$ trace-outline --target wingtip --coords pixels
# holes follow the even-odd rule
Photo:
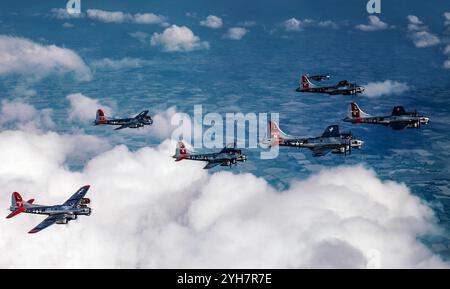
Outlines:
[[[39,230],[32,230],[27,233],[31,234],[34,234],[39,232]]]

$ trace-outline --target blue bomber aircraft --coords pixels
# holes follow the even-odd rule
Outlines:
[[[350,83],[346,80],[341,80],[338,84],[331,86],[318,86],[312,83],[310,79],[312,79],[307,75],[301,75],[300,86],[296,90],[297,92],[314,93],[320,93],[332,95],[353,95],[364,92],[364,87],[358,85],[354,83]],[[313,77],[314,80],[320,81],[329,79],[329,75],[318,75]]]
[[[268,126],[270,138],[264,141],[271,146],[278,145],[292,147],[301,147],[310,149],[312,152],[314,157],[324,156],[330,152],[336,154],[345,154],[343,155],[351,154],[352,148],[360,149],[364,143],[362,140],[354,139],[351,132],[345,133],[339,133],[339,125],[332,125],[327,127],[322,135],[318,137],[304,138],[288,135],[281,130],[276,122],[271,121]]]
[[[148,116],[149,111],[145,110],[140,113],[136,116],[132,118],[114,119],[108,119],[104,114],[103,110],[99,109],[97,111],[96,119],[94,122],[94,126],[101,125],[111,125],[120,126],[114,130],[118,130],[126,128],[140,128],[146,125],[152,125],[153,123],[151,116]]]
[[[24,202],[22,196],[17,192],[12,193],[12,203],[10,209],[11,213],[5,218],[9,219],[21,213],[25,213],[47,215],[47,218],[29,232],[31,234],[36,233],[54,224],[66,224],[72,220],[76,220],[79,215],[89,216],[93,210],[86,205],[90,204],[90,199],[84,197],[91,186],[85,186],[81,188],[64,203],[61,205],[56,205],[50,206],[34,204],[34,198]]]
[[[243,154],[241,150],[236,148],[236,143],[234,143],[233,147],[225,146],[221,151],[217,153],[199,154],[192,154],[187,148],[185,144],[180,140],[177,145],[176,152],[173,158],[175,158],[175,161],[180,161],[185,159],[189,160],[202,161],[208,162],[204,168],[205,169],[210,169],[219,165],[222,166],[228,166],[237,165],[238,162],[245,162],[247,159],[247,155]]]
[[[403,106],[397,106],[393,108],[391,115],[383,116],[372,116],[362,111],[359,107],[357,103],[351,102],[349,109],[349,115],[342,121],[349,122],[356,124],[360,123],[375,124],[380,124],[388,127],[388,126],[395,130],[401,130],[405,128],[418,128],[422,125],[429,124],[430,118],[426,116],[420,114],[416,111],[412,112],[406,112]]]

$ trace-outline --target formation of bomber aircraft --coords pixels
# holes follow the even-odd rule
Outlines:
[[[289,135],[283,132],[275,121],[269,121],[267,138],[262,142],[270,147],[277,146],[303,148],[309,149],[314,157],[324,156],[329,153],[347,156],[351,154],[353,149],[361,149],[364,144],[363,140],[355,138],[351,132],[340,132],[339,125],[329,125],[321,135],[316,137],[301,137]],[[88,206],[91,200],[84,197],[91,186],[85,186],[80,189],[63,204],[50,206],[34,204],[34,199],[24,201],[18,192],[12,193],[12,203],[9,209],[11,213],[5,218],[11,218],[22,213],[46,215],[45,219],[28,233],[36,233],[54,224],[67,224],[72,220],[76,220],[78,216],[89,216],[93,210]],[[390,115],[380,116],[372,116],[362,111],[356,102],[351,102],[349,109],[349,115],[342,120],[354,124],[378,124],[397,130],[401,130],[405,128],[418,128],[430,122],[430,118],[416,112],[407,112],[403,106],[395,106]],[[218,166],[231,167],[247,160],[247,156],[236,145],[236,141],[232,146],[228,145],[218,152],[208,153],[193,153],[183,141],[179,141],[173,158],[177,161],[186,160],[200,161],[207,162],[203,169],[210,169]],[[295,91],[305,93],[318,93],[332,95],[356,95],[364,92],[364,87],[344,80],[333,86],[317,86],[310,81],[325,81],[330,79],[330,75],[315,75],[309,76],[305,74],[301,76],[300,87]],[[105,125],[117,126],[116,131],[127,128],[135,129],[153,125],[153,118],[148,115],[149,111],[145,110],[133,117],[117,119],[108,119],[102,109],[98,109],[94,122],[94,126]]]

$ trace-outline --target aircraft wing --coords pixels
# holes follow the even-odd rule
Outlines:
[[[59,220],[64,218],[64,214],[59,214],[55,215],[50,215],[39,224],[30,231],[28,232],[31,234],[37,233],[46,228],[54,224]]]
[[[91,186],[85,186],[81,188],[73,195],[62,205],[67,206],[75,207],[79,205],[82,199],[86,194],[90,187]]]
[[[390,124],[393,129],[399,130],[403,129],[411,123],[413,122],[405,121],[400,121],[402,122],[396,121],[398,122],[391,122]]]
[[[131,125],[129,124],[124,124],[119,127],[114,129],[115,130],[120,130],[126,128],[127,128]]]
[[[203,168],[206,169],[210,169],[215,167],[221,164],[220,162],[208,162],[208,164]]]
[[[331,152],[332,149],[323,147],[315,147],[317,148],[313,148],[312,151],[314,157],[324,156],[330,152]]]

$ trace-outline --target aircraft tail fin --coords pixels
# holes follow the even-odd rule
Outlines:
[[[189,151],[184,143],[185,142],[179,141],[177,145],[176,151],[174,156],[173,156],[175,159],[175,161],[180,161],[189,157]]]
[[[94,123],[96,125],[105,124],[107,123],[107,119],[102,109],[98,109],[96,115],[96,119]]]
[[[276,145],[280,144],[285,140],[290,139],[290,136],[283,132],[279,127],[278,123],[274,121],[269,121],[269,125],[268,126],[270,139],[272,143],[272,145]]]
[[[310,80],[308,76],[309,75],[302,75],[301,78],[301,85],[302,89],[307,89],[311,88],[315,86]]]
[[[12,202],[12,207],[17,207],[19,208],[24,207],[24,204],[22,196],[17,192],[13,192],[11,199],[12,197],[11,204]]]
[[[339,126],[337,125],[331,125],[327,127],[322,135],[322,137],[334,137],[339,135]]]
[[[12,195],[11,210],[15,210],[13,212],[9,214],[6,218],[8,219],[13,217],[21,213],[26,211],[25,204],[24,204],[22,196],[17,192],[14,192]],[[33,201],[35,200],[31,200],[29,201]]]
[[[356,102],[352,102],[349,107],[349,117],[353,119],[354,118],[360,118],[369,117],[370,115],[361,110],[357,103]]]

